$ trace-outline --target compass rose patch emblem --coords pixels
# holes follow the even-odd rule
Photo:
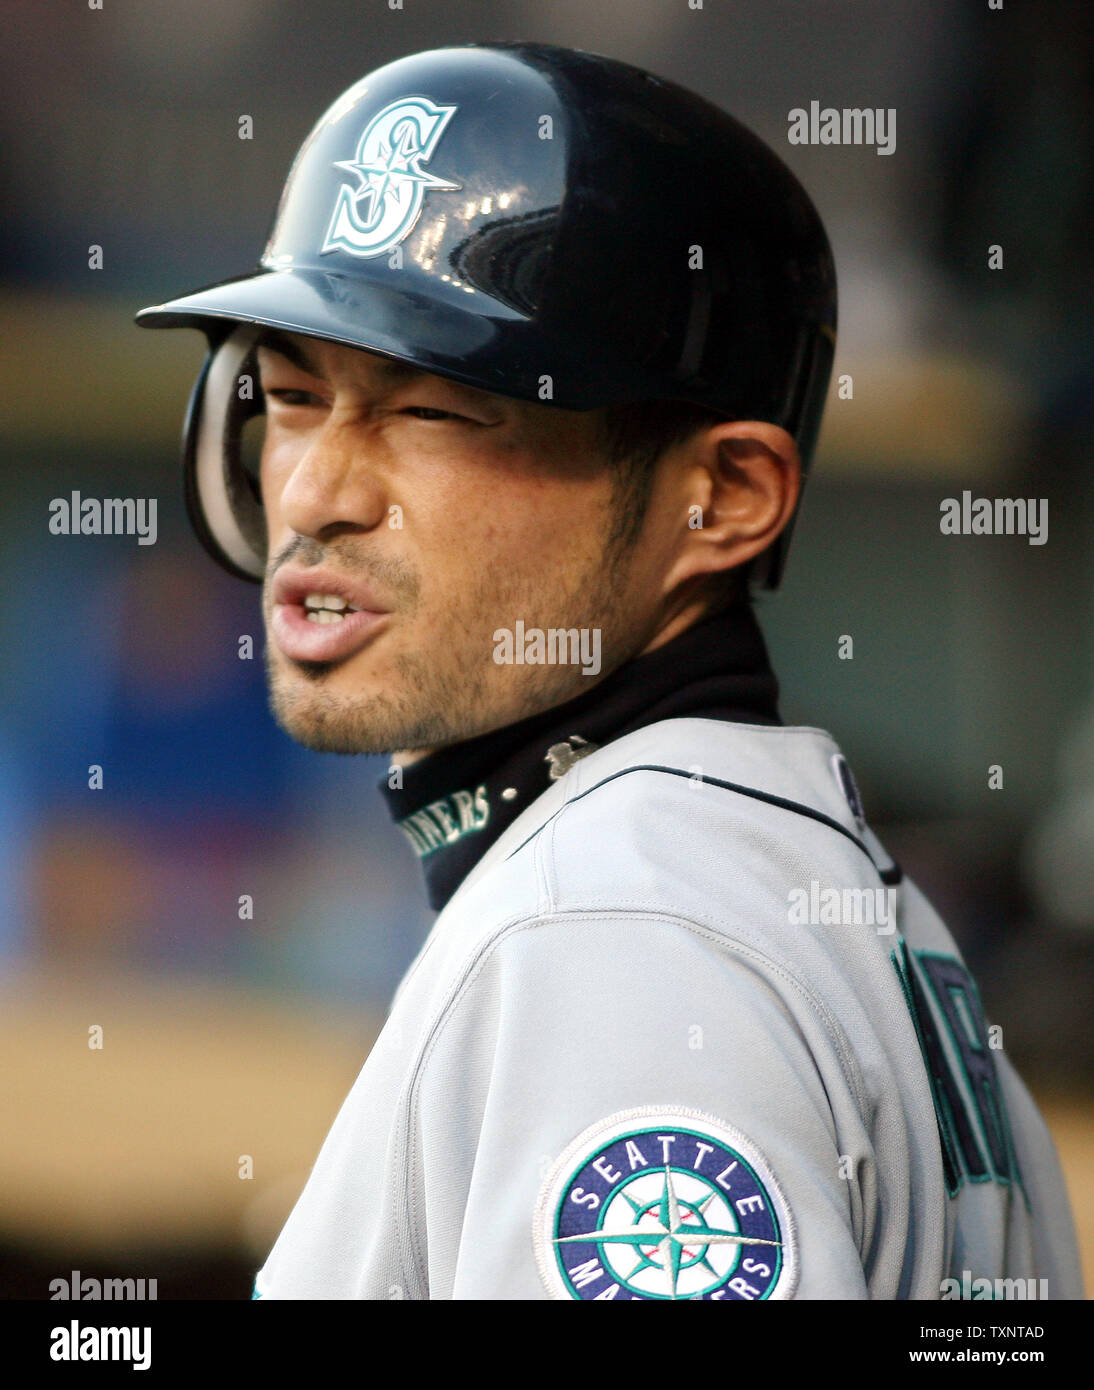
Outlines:
[[[363,258],[379,255],[404,239],[416,224],[426,192],[459,190],[461,185],[433,174],[425,168],[457,107],[437,104],[424,97],[406,97],[387,106],[371,119],[358,140],[355,157],[335,165],[352,177],[340,186],[321,254],[340,249]]]
[[[792,1215],[779,1185],[762,1155],[743,1134],[704,1113],[685,1109],[644,1108],[615,1114],[583,1133],[555,1163],[541,1191],[534,1222],[534,1240],[541,1277],[553,1298],[590,1300],[782,1300],[792,1297],[797,1277],[796,1237]]]

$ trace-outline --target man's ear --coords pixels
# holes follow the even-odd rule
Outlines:
[[[742,565],[769,547],[792,517],[801,491],[801,464],[797,445],[786,429],[761,421],[730,421],[717,423],[696,433],[684,446],[682,479],[687,518],[681,548],[669,579],[669,587]]]

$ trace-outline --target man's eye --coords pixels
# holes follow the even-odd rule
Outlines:
[[[313,393],[307,391],[282,388],[271,388],[264,391],[265,396],[287,406],[305,406],[317,404],[322,405],[321,399]]]
[[[451,412],[429,407],[419,406],[405,407],[404,413],[413,415],[417,418],[428,420],[439,420],[443,419],[462,420],[467,418]]]

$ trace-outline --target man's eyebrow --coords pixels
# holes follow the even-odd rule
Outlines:
[[[254,343],[254,350],[265,348],[281,355],[295,366],[322,380],[324,373],[320,362],[286,332],[268,327],[260,332]],[[425,375],[419,367],[373,354],[373,365],[378,372],[394,381]]]
[[[263,329],[254,342],[254,351],[264,348],[277,353],[285,358],[294,365],[318,377],[322,375],[319,364],[306,349],[302,347],[286,333],[275,329]]]

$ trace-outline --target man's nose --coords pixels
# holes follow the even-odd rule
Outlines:
[[[334,530],[369,530],[377,526],[386,514],[384,491],[377,472],[374,455],[379,446],[357,420],[332,411],[309,442],[306,450],[296,462],[281,494],[280,509],[285,524],[298,534],[322,539]]]

